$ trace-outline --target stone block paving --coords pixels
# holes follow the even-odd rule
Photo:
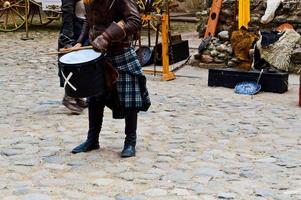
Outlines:
[[[234,94],[233,90],[224,88],[207,88],[207,70],[198,69],[187,66],[176,80],[167,82],[160,81],[158,77],[148,76],[148,85],[153,105],[148,113],[140,113],[138,135],[137,154],[136,158],[120,159],[119,153],[123,146],[123,120],[112,120],[110,110],[106,109],[103,128],[100,139],[101,149],[93,152],[74,155],[69,151],[85,139],[88,124],[87,111],[80,115],[71,115],[61,104],[63,89],[59,87],[56,56],[45,55],[46,52],[55,50],[57,43],[57,33],[52,31],[30,32],[35,39],[30,41],[19,40],[23,33],[0,33],[0,95],[0,200],[55,200],[59,199],[124,200],[158,200],[245,199],[268,200],[273,199],[292,200],[301,199],[301,108],[297,107],[298,85],[297,76],[291,76],[293,81],[289,86],[289,92],[283,94],[261,93],[253,97]],[[196,77],[185,77],[185,70]]]

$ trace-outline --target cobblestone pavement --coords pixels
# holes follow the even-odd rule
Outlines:
[[[87,111],[80,115],[71,115],[61,104],[63,91],[58,85],[56,56],[48,56],[43,53],[55,50],[57,33],[43,31],[30,34],[36,39],[28,41],[20,41],[21,33],[0,33],[0,134],[0,200],[55,200],[59,199],[124,200],[147,200],[254,199],[258,200],[269,199],[295,200],[301,198],[301,108],[297,107],[298,91],[298,76],[290,76],[289,92],[282,94],[262,93],[252,97],[234,94],[233,90],[224,88],[207,88],[207,70],[197,69],[188,66],[178,73],[182,75],[173,81],[163,82],[149,75],[148,85],[153,105],[148,113],[140,113],[137,152],[136,158],[120,159],[119,153],[123,146],[123,120],[111,120],[111,112],[106,109],[104,124],[100,140],[101,149],[93,152],[74,155],[69,151],[85,139],[87,128]],[[190,73],[196,78],[184,77]]]

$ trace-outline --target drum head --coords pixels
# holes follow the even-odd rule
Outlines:
[[[99,52],[97,52],[92,49],[84,49],[82,50],[74,51],[66,54],[60,57],[59,61],[60,63],[69,65],[76,64],[81,64],[89,62],[101,57],[102,54]]]

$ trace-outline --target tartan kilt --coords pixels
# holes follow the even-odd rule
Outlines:
[[[139,84],[139,77],[143,76],[144,77],[139,60],[133,48],[128,48],[116,53],[110,53],[107,57],[112,64],[119,72],[119,77],[117,81],[117,90],[120,103],[126,109],[138,109],[143,107],[143,101]],[[149,101],[149,97],[148,98]]]

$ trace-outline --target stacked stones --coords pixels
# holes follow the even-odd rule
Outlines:
[[[292,54],[291,60],[292,62],[290,64],[290,69],[294,72],[300,73],[300,69],[301,61],[301,38],[298,43],[295,48],[295,49]]]
[[[235,58],[233,58],[233,51],[231,45],[229,41],[229,32],[227,31],[223,31],[218,34],[218,37],[214,37],[212,38],[210,43],[206,49],[201,54],[200,58],[200,62],[202,63],[211,64],[209,63],[225,64],[229,67],[234,67],[238,64],[238,60]]]

